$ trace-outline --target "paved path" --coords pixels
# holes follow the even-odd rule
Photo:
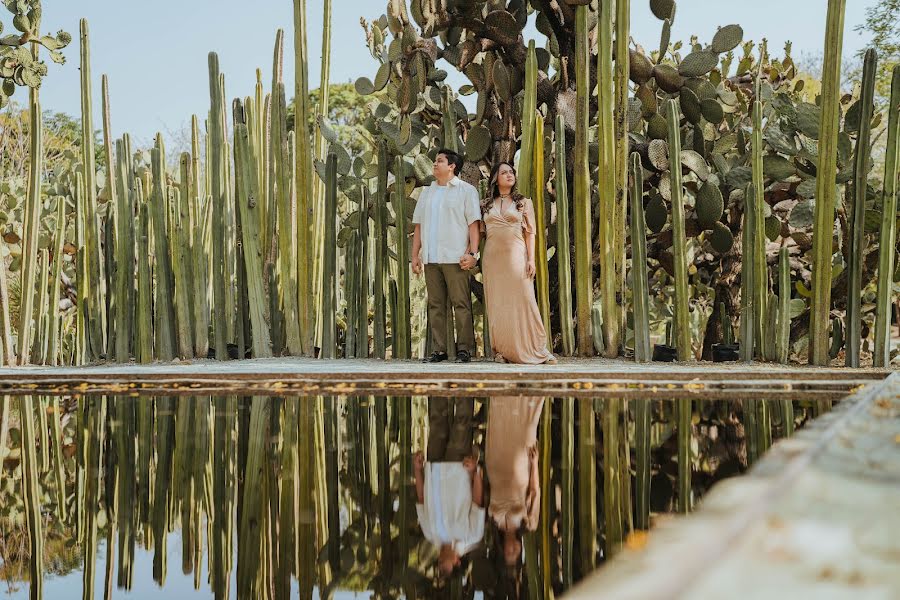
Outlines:
[[[0,393],[21,394],[81,393],[90,394],[227,394],[288,395],[348,394],[355,395],[505,395],[590,396],[623,398],[652,397],[669,399],[679,397],[707,398],[734,397],[837,400],[865,383],[883,379],[889,371],[872,369],[845,369],[738,363],[638,363],[622,360],[592,359],[567,359],[556,365],[523,366],[489,362],[424,364],[417,361],[278,359],[256,359],[224,362],[201,360],[151,364],[101,365],[72,368],[25,367],[0,369]]]
[[[673,519],[652,530],[645,548],[628,550],[576,587],[566,598],[581,599],[614,598],[618,600],[691,599],[843,599],[852,600],[900,598],[900,373],[882,383],[867,386],[829,413],[803,428],[792,438],[778,442],[746,476],[727,480],[714,487],[693,515]]]

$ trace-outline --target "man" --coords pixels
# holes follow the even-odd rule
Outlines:
[[[476,188],[458,178],[464,162],[460,155],[450,150],[440,149],[434,162],[433,173],[436,180],[420,194],[413,216],[414,229],[411,263],[413,272],[418,275],[425,272],[428,314],[433,343],[433,352],[424,362],[440,362],[448,360],[446,326],[448,297],[454,310],[457,340],[457,362],[469,362],[475,349],[474,326],[471,307],[470,270],[476,265],[480,238],[479,222],[481,218],[479,197]]]

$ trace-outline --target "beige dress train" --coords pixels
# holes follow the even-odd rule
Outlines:
[[[514,202],[506,203],[501,213],[500,202],[496,201],[484,217],[486,236],[482,265],[485,299],[488,316],[491,346],[495,354],[499,354],[510,363],[539,364],[555,359],[547,347],[546,334],[536,301],[532,278],[526,277],[527,252],[524,233],[534,233],[535,218],[532,201],[525,198],[523,211],[518,211]]]
[[[539,397],[494,397],[489,400],[488,421],[486,436],[485,466],[490,488],[489,514],[502,530],[517,530],[523,522],[528,530],[533,531],[537,528],[540,509],[540,488],[537,447],[537,428],[541,417],[544,399]]]

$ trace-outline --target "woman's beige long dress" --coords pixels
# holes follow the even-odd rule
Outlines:
[[[488,513],[502,530],[517,530],[523,522],[528,530],[534,531],[537,526],[540,509],[540,491],[537,446],[537,429],[541,416],[544,400],[540,397],[492,397],[489,402],[485,458],[486,473],[490,487],[490,499]]]
[[[486,237],[482,263],[483,279],[491,345],[494,353],[513,363],[539,364],[555,358],[547,348],[546,334],[536,301],[532,278],[526,276],[527,251],[525,243],[525,233],[535,233],[535,220],[532,201],[525,198],[522,212],[517,209],[515,202],[506,201],[501,212],[501,203],[497,199],[484,217]]]

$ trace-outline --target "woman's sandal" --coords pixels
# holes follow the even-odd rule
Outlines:
[[[546,360],[544,364],[551,365],[555,365],[559,363],[555,357],[552,357],[547,360]]]
[[[497,363],[507,363],[508,361],[499,353],[495,353],[494,357],[494,361]]]

